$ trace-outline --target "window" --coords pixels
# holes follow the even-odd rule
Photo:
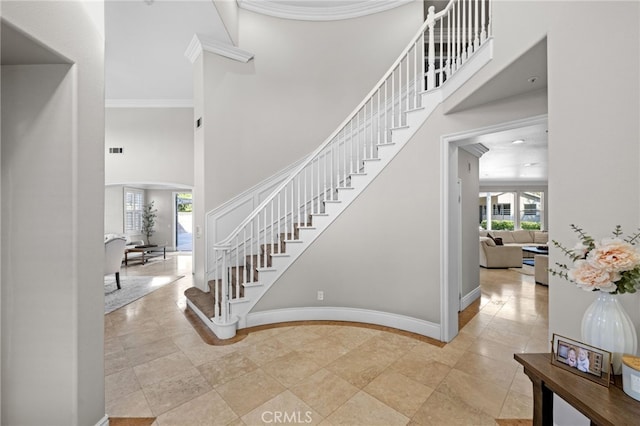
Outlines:
[[[497,216],[505,216],[509,218],[510,218],[511,214],[511,204],[509,203],[499,203],[497,204],[493,204],[493,213],[494,217]]]
[[[126,233],[133,234],[140,233],[142,228],[142,220],[144,205],[144,191],[140,190],[125,188],[124,199],[124,230]]]
[[[523,190],[524,191],[488,192],[481,192],[479,195],[479,219],[481,228],[497,230],[502,229],[544,229],[544,214],[545,207],[544,192],[540,192]],[[487,206],[492,206],[488,212]],[[491,220],[488,221],[489,216]]]

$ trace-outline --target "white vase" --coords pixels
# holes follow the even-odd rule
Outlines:
[[[637,335],[636,330],[630,318],[619,301],[617,295],[599,291],[596,299],[585,311],[582,321],[581,332],[584,343],[612,352],[613,374],[621,374],[622,366],[621,358],[623,354],[636,354],[637,346]]]

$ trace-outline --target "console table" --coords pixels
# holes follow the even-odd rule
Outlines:
[[[640,418],[640,402],[623,393],[620,376],[616,376],[617,382],[608,388],[550,364],[551,354],[547,353],[532,353],[530,354],[514,354],[515,360],[523,365],[525,374],[530,378],[533,384],[534,409],[533,418],[534,426],[553,425],[553,394],[555,393],[591,420],[592,425],[614,426],[631,425],[637,425]]]

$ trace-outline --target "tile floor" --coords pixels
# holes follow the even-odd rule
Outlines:
[[[466,324],[454,340],[441,348],[403,335],[368,328],[334,325],[305,325],[268,329],[252,333],[242,341],[226,346],[211,346],[203,342],[184,316],[184,290],[191,285],[191,256],[173,254],[162,260],[139,266],[123,267],[122,275],[186,275],[182,279],[105,316],[105,386],[107,414],[112,417],[158,417],[153,425],[251,425],[289,423],[336,425],[496,425],[496,419],[530,419],[532,415],[531,383],[513,359],[513,352],[540,352],[548,350],[548,288],[534,284],[532,276],[506,270],[481,270],[482,299],[475,309],[480,311]]]

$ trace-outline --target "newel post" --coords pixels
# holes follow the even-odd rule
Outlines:
[[[428,63],[427,78],[427,90],[435,89],[435,46],[434,35],[435,13],[435,6],[430,6],[428,10],[427,20],[428,42],[428,48],[427,59]]]
[[[214,283],[214,301],[215,299],[214,315],[215,319],[222,323],[226,323],[229,322],[228,300],[229,276],[228,260],[231,247],[230,245],[215,245],[214,249],[216,253],[215,257],[216,267],[216,271]],[[219,281],[221,285],[217,285]]]

